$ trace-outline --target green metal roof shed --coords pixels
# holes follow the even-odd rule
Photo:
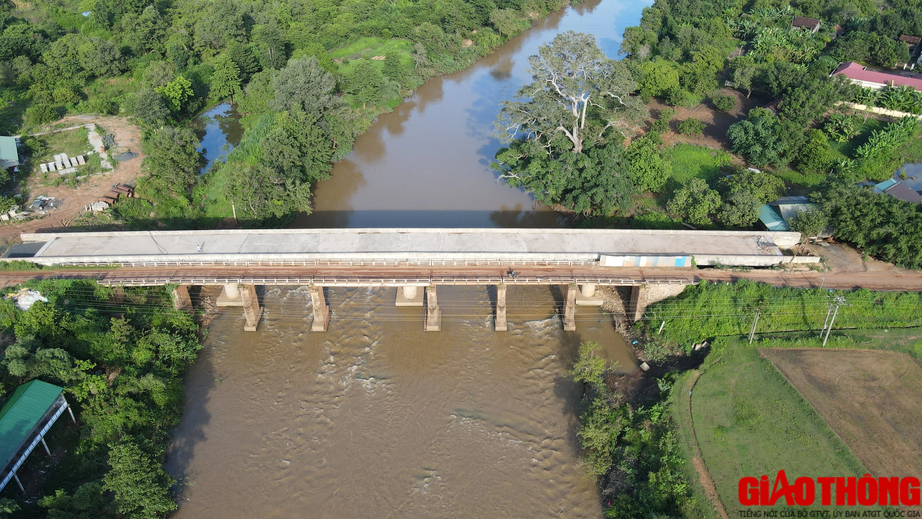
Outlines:
[[[772,231],[789,231],[790,229],[777,210],[768,204],[764,204],[760,210],[760,220],[767,230]]]
[[[17,143],[15,137],[4,136],[0,136],[0,167],[7,168],[17,166],[20,164],[17,147]]]
[[[43,438],[52,425],[68,406],[63,394],[63,388],[38,380],[33,380],[18,387],[0,411],[0,462],[4,468],[0,472],[0,491],[4,488],[11,478],[17,479],[15,473],[39,442],[48,450]]]

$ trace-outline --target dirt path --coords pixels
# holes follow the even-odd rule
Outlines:
[[[688,390],[687,396],[683,394],[683,401],[687,401],[685,408],[691,434],[691,442],[694,448],[692,461],[695,469],[699,476],[699,480],[712,507],[718,512],[722,519],[729,519],[728,515],[721,501],[709,472],[704,462],[697,439],[692,411],[692,396],[693,390],[701,374],[699,370],[695,370],[694,374],[684,389]]]
[[[27,185],[27,191],[32,199],[39,195],[54,197],[63,202],[60,207],[49,212],[42,218],[19,223],[6,223],[0,226],[0,243],[17,241],[21,233],[55,229],[66,227],[77,217],[84,213],[84,207],[107,193],[112,185],[119,183],[135,184],[136,180],[140,175],[140,167],[144,157],[140,147],[141,141],[141,130],[128,122],[125,117],[68,116],[54,123],[72,126],[94,123],[107,133],[115,136],[116,148],[129,150],[138,154],[136,158],[125,162],[115,163],[115,170],[91,176],[75,189],[65,184],[55,187],[42,185],[41,174],[33,174]]]
[[[722,112],[713,108],[709,101],[691,108],[675,107],[676,113],[670,125],[671,131],[662,135],[662,139],[666,148],[671,147],[678,143],[686,143],[718,149],[731,150],[731,144],[726,135],[730,125],[743,119],[750,109],[765,104],[764,99],[752,97],[747,99],[742,93],[732,89],[721,89],[719,93],[734,97],[737,101],[734,109],[729,112]],[[678,122],[685,120],[691,118],[699,119],[705,126],[703,134],[696,137],[682,135],[676,132]],[[653,113],[657,114],[667,106],[653,99],[649,106]],[[739,158],[734,157],[736,162],[743,163]]]

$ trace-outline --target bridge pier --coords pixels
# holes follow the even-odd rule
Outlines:
[[[418,286],[405,286],[401,287],[398,287],[395,306],[400,307],[420,307],[424,306],[423,297],[423,293],[420,291]]]
[[[596,284],[584,284],[579,286],[579,291],[576,297],[576,305],[583,306],[603,306],[603,299],[600,297],[595,295],[596,289]]]
[[[194,311],[191,299],[188,292],[188,285],[180,285],[173,289],[172,294],[174,310],[186,311],[190,313]]]
[[[441,312],[437,302],[436,288],[435,285],[430,285],[426,287],[427,312],[424,327],[424,331],[441,331]]]
[[[243,290],[238,294],[241,296],[244,313],[246,319],[246,323],[244,327],[244,331],[256,331],[259,322],[263,311],[259,304],[255,286],[251,284],[245,284]]]
[[[566,298],[564,306],[564,319],[563,321],[564,331],[576,331],[575,314],[577,291],[577,284],[569,284],[567,288]]]
[[[237,283],[226,283],[218,297],[215,304],[219,307],[244,306],[244,303],[240,293],[239,287]]]
[[[632,287],[629,305],[627,305],[627,313],[629,318],[634,322],[635,322],[641,319],[646,306],[646,285],[638,285]]]
[[[316,332],[326,332],[328,328],[330,317],[330,311],[325,301],[323,287],[310,285],[309,288],[313,310],[313,321],[311,327],[311,331]]]
[[[495,331],[507,331],[506,299],[506,293],[507,287],[503,284],[496,285],[496,298],[495,321]]]

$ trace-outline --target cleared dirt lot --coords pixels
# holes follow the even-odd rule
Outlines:
[[[894,352],[861,350],[774,349],[763,349],[760,353],[775,365],[787,379],[810,403],[875,477],[919,476],[922,472],[922,369],[909,355]]]
[[[43,184],[39,175],[35,175],[29,180],[27,190],[30,194],[30,202],[37,194],[54,197],[63,202],[61,207],[50,212],[42,218],[19,223],[5,223],[0,226],[0,242],[17,242],[21,233],[47,231],[67,227],[73,219],[84,213],[84,207],[107,193],[112,185],[119,183],[135,184],[140,174],[140,167],[144,157],[140,148],[141,140],[141,133],[139,128],[129,123],[127,119],[123,117],[69,116],[55,122],[54,125],[82,125],[94,123],[107,133],[114,135],[116,148],[120,150],[129,150],[138,154],[136,158],[120,163],[115,163],[115,170],[89,177],[75,189],[64,183],[56,187]]]

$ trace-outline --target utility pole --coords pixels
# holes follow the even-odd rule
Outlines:
[[[753,341],[757,325],[760,315],[761,309],[757,308],[755,312],[754,318],[749,335],[749,344],[751,345]]]
[[[833,326],[838,310],[840,306],[845,304],[845,300],[843,296],[835,296],[835,307],[828,327],[826,330],[826,334],[823,343],[823,347],[825,347],[827,343],[829,335]]]

